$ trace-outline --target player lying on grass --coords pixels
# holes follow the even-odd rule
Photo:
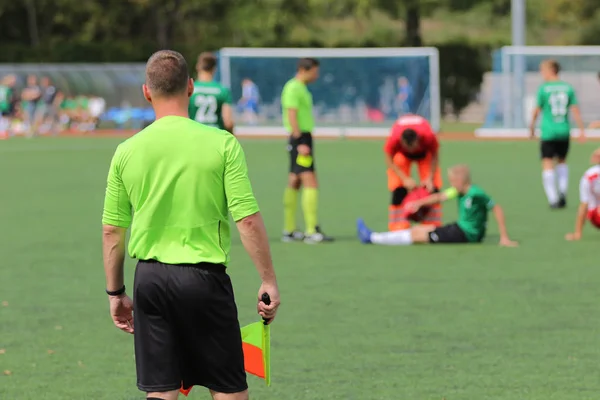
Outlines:
[[[404,230],[392,232],[376,233],[369,230],[362,219],[357,220],[357,229],[359,238],[364,244],[399,245],[408,245],[420,243],[473,243],[482,241],[486,232],[488,213],[492,209],[497,222],[500,235],[500,245],[511,247],[519,245],[510,239],[507,233],[504,214],[502,208],[498,205],[479,187],[471,183],[469,168],[463,164],[449,168],[448,177],[451,187],[440,193],[435,193],[425,198],[406,205],[412,212],[416,212],[422,207],[438,204],[444,201],[456,198],[458,202],[458,222],[439,227],[423,225]]]
[[[438,157],[439,143],[432,128],[426,119],[419,116],[410,114],[401,117],[396,121],[384,146],[384,156],[387,167],[388,183],[388,188],[392,195],[391,203],[389,207],[388,231],[404,230],[410,227],[410,221],[405,218],[404,201],[409,192],[419,186],[411,177],[411,169],[413,164],[417,164],[420,182],[420,186],[424,186],[429,192],[437,192],[442,186],[442,180]],[[434,205],[424,216],[423,223],[441,227],[441,209],[440,205]]]
[[[575,223],[575,231],[566,235],[566,240],[580,240],[582,236],[583,228],[586,218],[596,227],[600,229],[600,148],[592,153],[590,161],[593,166],[585,172],[580,181],[580,204],[577,213]]]

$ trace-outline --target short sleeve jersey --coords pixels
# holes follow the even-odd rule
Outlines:
[[[232,97],[229,89],[216,82],[196,81],[194,84],[194,91],[190,99],[189,110],[188,108],[190,118],[199,123],[212,127],[221,129],[225,129],[222,114],[223,104],[232,104]]]
[[[196,263],[204,262],[228,264],[231,245],[229,211],[236,222],[259,211],[249,180],[244,153],[237,139],[226,131],[205,126],[187,118],[168,116],[160,119],[118,146],[111,163],[107,181],[102,223],[125,228],[131,226],[129,252],[131,257],[143,260],[154,259],[167,264]]]
[[[289,119],[288,111],[291,109],[297,110],[297,117],[298,127],[302,133],[308,133],[312,132],[314,128],[313,105],[313,98],[311,93],[305,84],[296,78],[293,78],[286,83],[281,94],[282,118],[284,126],[288,133],[292,133],[292,128]]]
[[[537,106],[542,110],[541,129],[541,140],[568,140],[570,137],[570,131],[571,127],[570,120],[570,107],[577,104],[577,101],[574,89],[570,84],[560,81],[551,81],[541,85],[538,91],[537,98]]]
[[[475,185],[471,185],[467,193],[461,194],[454,188],[449,189],[445,192],[448,199],[458,198],[458,219],[457,224],[465,234],[469,242],[479,242],[484,238],[487,226],[488,213],[495,205],[494,201],[479,187]]]
[[[396,121],[384,146],[384,151],[392,157],[399,153],[409,157],[422,157],[428,154],[437,154],[439,147],[439,142],[429,123],[425,118],[416,115],[402,116]],[[402,144],[401,137],[405,129],[412,129],[418,134],[419,146],[416,150],[409,152]]]
[[[600,165],[595,165],[587,170],[581,178],[579,187],[580,189],[580,202],[588,204],[588,210],[593,210],[600,206]]]
[[[10,111],[12,102],[13,100],[13,89],[8,86],[2,85],[0,85],[0,112],[6,112]]]
[[[87,97],[83,96],[80,96],[76,98],[76,103],[78,108],[82,110],[88,110],[89,106],[89,100]]]

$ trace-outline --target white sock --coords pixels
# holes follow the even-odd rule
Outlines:
[[[375,244],[386,245],[411,245],[413,242],[410,228],[405,230],[398,231],[379,233],[371,233],[371,242]]]
[[[569,169],[567,164],[558,164],[555,169],[557,177],[558,183],[558,190],[561,195],[566,195],[568,189],[569,173]]]
[[[558,195],[556,187],[555,176],[555,170],[544,170],[542,174],[542,179],[545,192],[549,203],[554,204],[558,202]]]

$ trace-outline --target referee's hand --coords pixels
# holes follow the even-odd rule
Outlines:
[[[270,324],[274,319],[276,315],[278,308],[280,304],[280,297],[277,284],[271,284],[263,282],[259,290],[258,295],[258,301],[257,310],[259,315],[267,321],[267,324]],[[261,299],[264,293],[268,294],[272,302],[268,305],[264,303]]]
[[[111,316],[116,327],[128,333],[134,334],[133,315],[133,300],[125,294],[119,296],[109,296],[110,310]]]

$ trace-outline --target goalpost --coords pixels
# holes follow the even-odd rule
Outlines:
[[[540,62],[547,58],[555,59],[561,66],[560,78],[574,86],[579,105],[585,125],[600,119],[600,81],[598,75],[600,71],[600,46],[572,46],[568,47],[540,46],[507,46],[497,51],[492,76],[492,92],[485,125],[476,131],[476,136],[487,137],[528,137],[529,127],[533,110],[536,106],[536,96],[538,87],[542,84],[542,79],[538,71]],[[600,137],[600,129],[586,129],[587,137]],[[578,130],[572,129],[572,135],[579,135]]]
[[[429,120],[436,131],[440,128],[439,56],[437,48],[339,48],[335,49],[315,48],[224,48],[219,51],[219,78],[222,84],[231,89],[236,116],[236,135],[261,136],[283,136],[287,134],[281,123],[280,93],[285,83],[295,75],[297,58],[314,57],[320,60],[320,78],[309,87],[314,99],[314,111],[316,123],[315,135],[334,137],[380,137],[388,135],[390,127],[400,114],[411,113],[422,115]],[[242,84],[245,79],[251,81],[258,90],[260,100],[257,110],[249,110],[237,103],[242,97]]]

